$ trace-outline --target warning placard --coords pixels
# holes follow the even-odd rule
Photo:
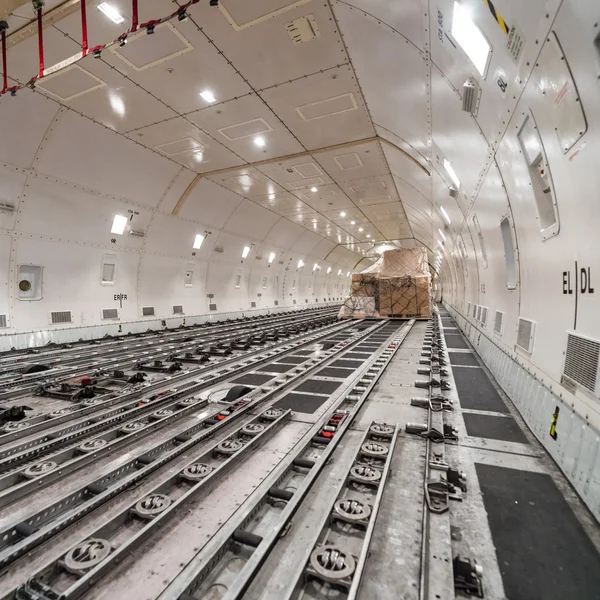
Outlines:
[[[516,64],[519,60],[525,45],[525,39],[523,34],[514,26],[512,26],[509,32],[508,36],[507,47],[511,56]]]

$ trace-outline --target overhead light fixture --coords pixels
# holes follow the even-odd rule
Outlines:
[[[213,103],[216,102],[216,98],[211,90],[205,90],[200,93],[200,95],[205,101],[209,103]]]
[[[443,206],[440,206],[440,211],[443,217],[449,226],[451,224],[451,220],[449,216]]]
[[[297,266],[298,269],[304,267],[304,263],[302,259],[299,259]]]
[[[458,2],[454,2],[454,6],[451,31],[453,37],[470,59],[476,68],[480,75],[484,75],[491,50],[490,45],[480,30],[475,24],[470,16],[469,11]]]
[[[339,269],[338,274],[339,277],[342,273],[342,269]]]
[[[343,217],[347,216],[346,215],[346,214],[343,210],[341,213],[340,211],[340,216]]]
[[[276,196],[274,195],[276,194],[269,194],[268,197],[269,200],[274,200]]]
[[[366,237],[368,238],[371,238],[371,235],[369,234],[368,233]]]
[[[313,222],[313,229],[315,229],[316,231],[317,227],[317,223],[315,222]]]
[[[196,152],[192,154],[194,155],[193,156],[197,163],[198,162],[202,162],[203,158],[203,153],[201,152]]]
[[[363,232],[364,230],[362,227],[358,229],[359,232]]]
[[[248,255],[250,251],[250,246],[244,246],[242,254],[242,258],[245,259]]]
[[[269,255],[268,262],[270,265],[274,260],[276,255],[275,252],[271,252]]]
[[[438,229],[439,232],[444,242],[448,241],[447,240],[445,235],[441,229]]]
[[[119,235],[123,235],[128,219],[126,216],[119,215],[115,215],[111,229],[111,233]]]
[[[327,270],[327,274],[330,274],[332,272],[332,268],[330,265]]]
[[[260,136],[258,136],[254,138],[254,142],[256,146],[260,147],[264,147],[266,144],[264,137]]]
[[[311,189],[311,192],[316,193],[318,190],[318,188],[313,186]]]
[[[457,175],[452,166],[445,157],[443,161],[443,166],[455,187],[458,189],[460,188],[460,181]]]
[[[103,2],[98,5],[98,9],[115,24],[119,24],[124,23],[125,19],[117,10],[117,9],[110,4],[105,2]]]
[[[350,271],[347,272],[347,277],[351,276],[350,275]]]
[[[351,221],[351,225],[355,225],[357,223],[355,221]]]
[[[203,242],[205,236],[201,234],[196,234],[193,246],[194,249],[200,249],[201,246]]]
[[[313,271],[319,270],[320,268],[321,267],[317,264],[319,263],[315,263],[313,267]]]

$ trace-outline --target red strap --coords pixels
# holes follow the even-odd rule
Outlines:
[[[43,43],[42,20],[42,7],[37,12],[38,35],[39,55],[39,78],[42,78],[44,75],[44,52]]]
[[[81,7],[82,34],[82,58],[87,56],[88,51],[88,42],[87,23],[86,4],[86,0],[82,0],[80,3]]]
[[[6,47],[6,32],[3,30],[1,34],[2,58],[3,82],[3,86],[2,90],[0,94],[6,93],[8,86],[7,68]]]
[[[132,23],[131,32],[133,32],[137,31],[138,27],[138,0],[132,0]]]

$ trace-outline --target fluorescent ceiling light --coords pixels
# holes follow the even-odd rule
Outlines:
[[[440,206],[440,211],[443,217],[449,226],[451,224],[451,220],[449,216],[443,206]]]
[[[315,263],[313,267],[313,271],[319,270],[320,268],[318,264],[319,263]]]
[[[242,258],[246,258],[247,257],[249,253],[251,248],[248,246],[244,246],[244,248],[242,254]]]
[[[206,102],[211,103],[217,102],[216,101],[216,99],[212,91],[208,90],[205,90],[200,93],[200,95]]]
[[[369,234],[368,233],[366,237],[368,238],[371,238],[371,235]]]
[[[269,255],[268,262],[270,265],[274,260],[276,255],[275,252],[271,252]]]
[[[327,274],[330,274],[332,272],[332,268],[330,265],[327,270]]]
[[[120,24],[124,22],[125,18],[109,3],[104,2],[99,4],[97,8],[115,24]]]
[[[357,223],[355,221],[351,221],[351,225],[355,225]]]
[[[358,229],[359,232],[363,232],[364,230],[362,227]]]
[[[314,187],[311,188],[311,192],[316,193],[318,191],[317,187],[312,186]]]
[[[446,237],[441,229],[438,229],[439,232],[444,242],[448,241],[447,240]]]
[[[299,259],[297,266],[297,268],[301,268],[304,267],[304,263],[302,259]]]
[[[317,227],[317,223],[315,222],[313,222],[313,227],[316,231]]]
[[[256,146],[260,147],[264,147],[266,144],[264,137],[260,136],[258,136],[254,138],[254,142]]]
[[[204,235],[200,234],[196,234],[193,246],[194,249],[200,249],[204,239]]]
[[[346,214],[343,210],[341,213],[340,211],[340,216],[343,217],[347,216],[346,215]]]
[[[127,223],[128,219],[126,216],[119,215],[115,215],[111,229],[111,233],[121,235],[124,233],[125,227]]]
[[[444,168],[455,186],[458,190],[460,187],[460,181],[456,173],[452,167],[452,166],[446,158],[444,158],[443,163]]]
[[[350,275],[350,271],[347,272],[347,277],[351,276]]]
[[[338,274],[338,276],[342,274],[342,269],[339,269]]]
[[[473,63],[480,75],[484,75],[491,49],[490,45],[479,29],[472,20],[468,11],[459,3],[455,1],[454,6],[451,33],[454,38]]]

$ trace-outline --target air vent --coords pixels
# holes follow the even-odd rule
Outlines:
[[[138,231],[130,230],[129,233],[130,236],[134,237],[141,238],[145,237],[145,232],[141,231]]]
[[[256,308],[256,303],[257,302],[253,301],[251,303],[251,308]]]
[[[573,334],[569,333],[568,338],[564,371],[564,375],[583,386],[591,392],[595,392],[600,389],[599,384],[599,374],[600,342],[596,340],[586,338]]]
[[[0,328],[7,328],[7,315],[5,314],[0,314]]]
[[[225,252],[224,251],[224,247],[222,246],[215,246],[214,248],[214,252],[221,253]]]
[[[57,312],[50,312],[50,321],[52,324],[67,323],[72,322],[71,311],[59,311]]]
[[[473,317],[476,318],[477,314],[477,305],[473,305]]]
[[[476,320],[479,321],[481,321],[482,306],[478,305],[477,308]]]
[[[482,319],[480,319],[483,326],[486,326],[487,322],[487,318],[488,308],[486,307],[482,307],[481,318]]]
[[[535,329],[535,322],[525,319],[519,318],[519,320],[516,345],[523,350],[529,353],[532,352]]]
[[[500,311],[496,311],[495,316],[494,328],[494,332],[499,335],[503,335],[503,325],[504,313]]]
[[[153,316],[155,315],[155,311],[154,307],[142,307],[142,316]]]
[[[110,308],[112,309],[103,309],[102,312],[102,320],[115,320],[119,319],[118,309],[114,308]]]
[[[181,305],[173,305],[172,310],[173,308],[173,314],[183,314],[183,306]]]
[[[294,299],[293,302],[294,306],[297,302],[296,299]]]
[[[13,213],[15,210],[15,206],[11,204],[0,202],[0,212],[7,213]]]
[[[286,29],[292,41],[296,44],[302,44],[310,41],[321,35],[315,19],[313,15],[310,14],[305,17],[298,18],[286,25]]]
[[[274,302],[274,306],[278,306],[279,302],[278,304],[278,300],[275,300]]]
[[[471,313],[471,304],[469,301],[467,308],[467,315],[470,315]]]
[[[209,304],[209,310],[212,311],[216,311],[217,309],[217,305],[215,304]]]
[[[468,79],[463,85],[462,110],[475,116],[477,112],[479,95],[480,89],[476,81],[472,79]]]

